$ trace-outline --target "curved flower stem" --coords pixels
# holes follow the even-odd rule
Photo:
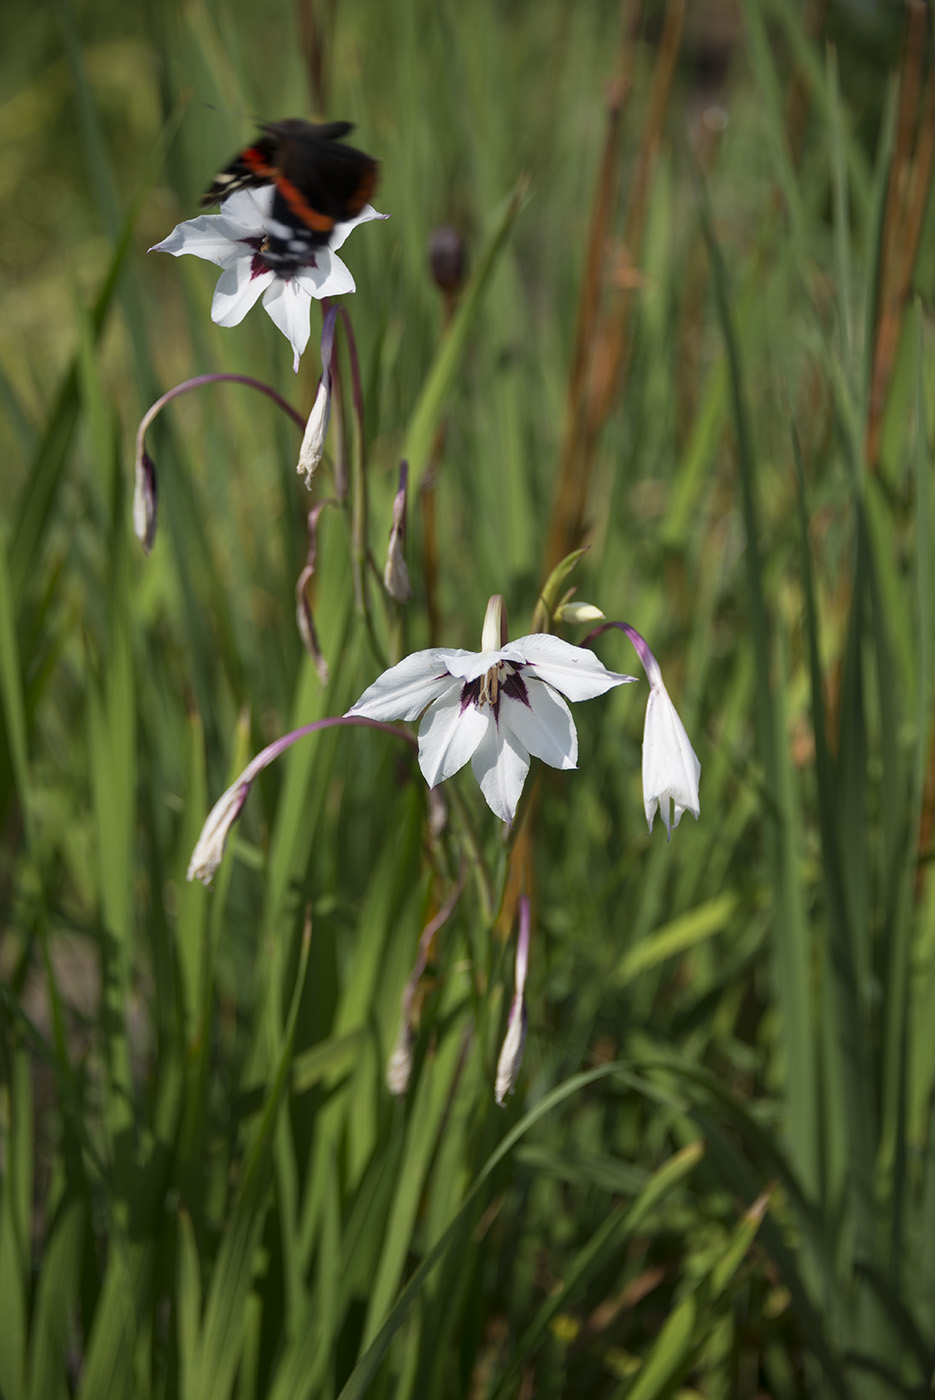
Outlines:
[[[231,382],[240,383],[257,390],[276,402],[304,432],[305,420],[300,413],[296,410],[270,386],[252,377],[228,372],[217,372],[196,376],[173,387],[156,400],[147,411],[139,424],[136,441],[137,457],[141,456],[145,449],[145,435],[151,423],[166,405],[177,397],[192,390],[214,382]]]
[[[133,513],[134,530],[146,554],[151,553],[156,533],[156,512],[157,490],[155,467],[146,450],[145,439],[149,426],[167,404],[184,393],[211,383],[220,382],[235,382],[254,388],[276,402],[304,432],[305,420],[292,406],[267,384],[251,377],[227,372],[219,372],[196,376],[173,387],[153,403],[141,420],[137,430],[136,444]]]
[[[355,434],[351,462],[351,475],[353,491],[351,520],[352,538],[352,565],[356,607],[360,616],[369,617],[369,597],[366,584],[367,540],[367,485],[365,465],[365,432],[363,396],[356,342],[350,318],[345,307],[339,304],[338,311],[345,333],[351,374],[352,397],[355,425]]]
[[[650,684],[656,683],[661,678],[658,665],[645,639],[634,627],[624,621],[605,621],[591,631],[580,645],[584,647],[590,646],[603,633],[610,630],[620,630],[627,636],[636,651]]]
[[[205,822],[189,863],[187,880],[197,878],[204,884],[209,884],[221,860],[229,833],[239,816],[256,777],[285,750],[298,740],[318,731],[337,726],[356,725],[380,730],[401,739],[417,752],[418,746],[415,737],[407,730],[393,724],[360,716],[343,715],[323,718],[300,727],[273,741],[256,755],[214,805]]]

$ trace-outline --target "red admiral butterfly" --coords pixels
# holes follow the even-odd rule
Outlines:
[[[261,123],[261,135],[216,176],[200,201],[202,208],[225,199],[237,191],[273,185],[274,189],[269,232],[262,250],[263,261],[285,277],[309,261],[313,248],[325,246],[336,224],[355,218],[369,201],[377,183],[379,162],[362,152],[339,141],[354,128],[351,122],[312,124],[297,118],[275,123]]]

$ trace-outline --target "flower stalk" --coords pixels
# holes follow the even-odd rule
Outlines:
[[[135,479],[133,510],[134,531],[147,555],[151,553],[156,533],[157,482],[155,464],[146,449],[146,434],[153,421],[170,402],[182,395],[211,383],[228,382],[243,384],[266,395],[288,414],[299,427],[305,429],[305,421],[300,413],[269,385],[250,376],[225,372],[218,372],[199,375],[174,386],[153,403],[141,419],[136,436]]]

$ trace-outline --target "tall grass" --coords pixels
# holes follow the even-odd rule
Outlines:
[[[924,1396],[935,1377],[935,975],[933,665],[932,33],[924,8],[646,5],[476,4],[83,7],[64,1],[12,17],[3,57],[7,311],[0,335],[7,510],[0,542],[0,910],[0,1392],[5,1400],[58,1397],[651,1396]],[[184,878],[208,808],[254,753],[291,727],[343,712],[390,660],[431,643],[476,648],[488,595],[505,595],[514,636],[527,631],[551,566],[585,543],[569,585],[648,636],[703,764],[701,821],[647,834],[639,785],[642,701],[633,685],[577,710],[581,771],[532,770],[522,823],[508,841],[467,774],[444,785],[445,828],[402,744],[370,730],[328,729],[296,745],[256,781],[211,891]],[[306,414],[316,393],[319,308],[302,368],[259,308],[232,331],[210,323],[213,268],[142,252],[195,210],[201,189],[263,118],[316,112],[357,122],[357,144],[382,160],[377,206],[393,218],[357,231],[344,250],[359,290],[347,299],[364,387],[363,432],[353,415],[347,338],[338,330],[340,401],[312,499],[294,471],[300,433],[270,400],[234,384],[210,385],[169,405],[147,438],[160,479],[160,531],[148,560],[131,534],[133,433],[149,402],[192,374],[223,371],[262,378]],[[505,1111],[492,1092],[511,997],[517,900],[533,905],[525,1063]],[[323,683],[295,628],[295,582],[306,558],[309,501],[333,496],[342,458],[355,469],[350,497],[319,516],[312,608],[329,679]],[[401,457],[410,459],[410,605],[389,602],[379,578]],[[421,933],[437,919],[414,996],[411,1078],[395,1100],[384,1082]],[[448,304],[428,275],[426,244],[442,222],[464,237],[468,280]],[[622,634],[608,631],[595,644],[611,669],[632,669]]]

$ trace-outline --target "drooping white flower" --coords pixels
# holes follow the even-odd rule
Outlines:
[[[659,665],[644,638],[628,624],[619,624],[633,643],[650,684],[650,693],[645,716],[642,755],[642,773],[644,808],[650,831],[658,808],[670,840],[672,827],[677,827],[684,811],[690,811],[697,821],[700,816],[699,788],[701,765],[663,681]]]
[[[213,298],[211,316],[216,325],[237,326],[260,297],[265,310],[293,346],[295,372],[310,337],[310,300],[356,291],[355,279],[336,253],[357,224],[386,217],[367,204],[354,219],[335,225],[327,245],[309,249],[307,260],[297,271],[286,277],[264,262],[263,249],[268,236],[283,237],[283,226],[272,218],[273,184],[250,190],[239,190],[222,203],[218,214],[201,215],[178,225],[168,237],[149,250],[179,255],[192,254],[223,268]]]
[[[659,675],[658,681],[652,684],[645,717],[642,758],[644,807],[650,831],[658,808],[670,839],[672,827],[677,827],[684,811],[690,811],[697,821],[700,815],[699,787],[701,767],[681,720]],[[670,821],[670,801],[674,810]]]
[[[430,788],[452,776],[469,761],[490,809],[507,824],[512,822],[533,755],[556,769],[575,769],[578,751],[576,727],[564,697],[573,701],[593,698],[636,678],[609,672],[593,653],[548,634],[532,634],[507,643],[501,627],[502,599],[494,596],[488,605],[480,652],[434,648],[412,654],[382,674],[346,714],[384,720],[395,718],[414,720],[425,712],[418,734],[420,768]]]

